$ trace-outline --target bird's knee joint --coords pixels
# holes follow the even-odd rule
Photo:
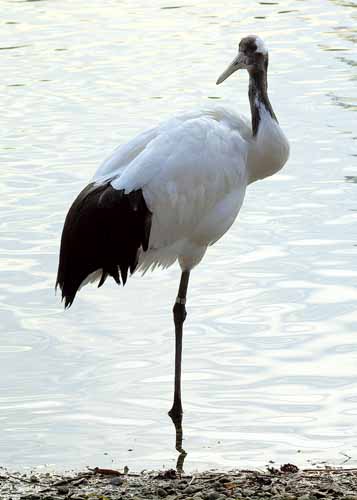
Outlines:
[[[177,300],[173,308],[174,322],[179,324],[184,322],[186,318],[187,314],[186,312],[185,303],[179,302]],[[179,299],[182,300],[184,299]]]

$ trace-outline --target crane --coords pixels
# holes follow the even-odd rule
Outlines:
[[[268,97],[267,88],[268,50],[261,37],[250,35],[240,41],[237,55],[215,83],[220,84],[237,70],[246,69],[249,75],[249,95],[251,120],[225,107],[197,110],[174,117],[142,133],[117,149],[100,166],[91,182],[85,187],[72,204],[66,217],[62,234],[58,272],[56,284],[61,290],[65,308],[70,307],[79,289],[90,282],[98,282],[98,287],[103,285],[108,276],[125,285],[129,272],[153,270],[157,267],[167,268],[178,260],[181,269],[181,276],[176,300],[173,309],[175,332],[175,371],[173,404],[169,414],[174,421],[182,421],[181,382],[181,369],[183,324],[186,318],[186,299],[190,273],[201,261],[208,247],[221,238],[235,221],[243,202],[247,185],[274,174],[282,168],[289,156],[289,143],[279,125]]]

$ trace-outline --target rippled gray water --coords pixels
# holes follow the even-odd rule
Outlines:
[[[13,467],[49,465],[62,468],[92,465],[145,468],[175,465],[174,430],[166,413],[171,404],[173,371],[173,330],[171,310],[179,278],[178,267],[131,279],[123,291],[110,282],[99,291],[89,287],[83,289],[72,309],[65,313],[53,291],[61,227],[70,202],[113,148],[136,133],[173,114],[222,100],[239,110],[249,114],[246,75],[233,76],[224,86],[215,87],[216,78],[232,59],[241,35],[260,33],[270,48],[269,90],[274,109],[292,144],[291,159],[281,174],[250,187],[237,224],[209,252],[192,277],[184,342],[183,391],[186,470],[223,466],[262,466],[269,461],[303,463],[320,462],[357,464],[357,185],[356,119],[357,103],[357,5],[356,1],[299,0],[266,2],[153,0],[100,1],[1,1],[2,23],[0,38],[2,110],[1,170],[0,343],[0,463]]]

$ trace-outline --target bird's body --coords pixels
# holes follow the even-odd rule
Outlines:
[[[92,179],[96,184],[108,180],[115,189],[124,189],[127,194],[134,190],[141,189],[146,203],[153,216],[148,250],[140,253],[138,268],[144,270],[157,266],[168,267],[178,259],[184,269],[192,269],[202,258],[208,246],[218,240],[228,229],[236,217],[243,200],[248,178],[247,162],[249,129],[247,125],[240,117],[222,109],[192,112],[172,119],[155,128],[141,134],[122,148],[118,148],[108,160],[104,162]]]
[[[192,268],[200,262],[208,246],[216,242],[230,227],[239,213],[247,187],[250,183],[273,174],[282,168],[288,157],[289,145],[278,123],[268,99],[266,77],[268,58],[264,43],[257,37],[247,37],[241,41],[238,56],[220,78],[218,84],[237,69],[245,67],[250,75],[249,97],[252,115],[251,121],[223,107],[200,110],[178,116],[140,134],[126,144],[118,147],[99,168],[91,182],[76,199],[67,216],[63,232],[57,283],[60,287],[66,306],[71,305],[78,289],[88,282],[99,280],[99,287],[109,275],[119,282],[126,282],[128,270],[132,273],[138,269],[144,271],[157,266],[168,267],[178,260],[183,272],[178,297],[174,310],[176,339],[182,335],[182,324],[186,315],[184,306],[189,274]],[[174,408],[178,414],[181,410],[178,366],[181,358],[180,352],[176,362],[175,399]]]
[[[152,215],[150,235],[147,251],[139,247],[137,269],[145,271],[156,266],[168,267],[178,259],[183,270],[190,270],[201,261],[208,246],[216,242],[230,227],[236,218],[243,202],[247,185],[255,180],[271,175],[280,169],[285,162],[288,151],[285,138],[278,124],[268,116],[264,116],[256,138],[253,137],[251,125],[247,118],[223,107],[199,110],[173,118],[156,127],[143,132],[123,146],[119,146],[107,160],[99,167],[92,180],[94,191],[109,183],[114,190],[129,193],[140,189],[146,204]],[[100,281],[104,268],[93,269],[79,284],[80,288],[89,282]],[[93,240],[87,242],[93,246],[106,244],[93,234]],[[116,231],[115,225],[117,221],[113,217],[111,230]]]

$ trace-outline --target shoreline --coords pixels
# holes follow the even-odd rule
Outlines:
[[[227,472],[209,471],[192,474],[180,473],[173,469],[158,471],[144,471],[140,473],[131,473],[127,468],[121,470],[95,468],[80,472],[53,473],[49,472],[41,473],[34,471],[26,473],[18,472],[10,472],[4,467],[0,467],[0,500],[59,500],[63,499],[80,500],[137,500],[156,499],[179,500],[254,500],[258,499],[285,500],[317,500],[322,499],[357,500],[357,468],[342,468],[332,467],[301,469],[291,464],[286,464],[277,469],[269,466],[266,470],[252,470],[240,469]]]

